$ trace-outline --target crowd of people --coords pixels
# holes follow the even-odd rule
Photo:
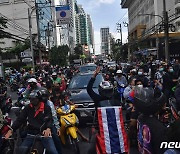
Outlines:
[[[122,106],[126,114],[125,121],[129,121],[128,137],[129,139],[129,147],[134,146],[138,148],[140,153],[150,153],[154,154],[169,153],[168,149],[160,149],[160,144],[165,141],[170,142],[172,141],[179,142],[180,134],[180,129],[176,127],[180,122],[177,118],[173,123],[168,121],[170,114],[166,109],[170,107],[169,102],[169,98],[173,97],[176,99],[177,109],[180,112],[180,64],[178,60],[168,63],[158,60],[154,61],[150,61],[145,63],[139,62],[134,63],[123,66],[120,64],[115,67],[109,67],[105,64],[102,66],[98,66],[88,84],[87,91],[95,104],[95,108],[107,106]],[[25,133],[24,139],[21,145],[23,147],[31,147],[33,143],[33,139],[32,135],[42,134],[45,138],[42,138],[42,143],[48,153],[57,154],[61,154],[60,127],[60,125],[56,109],[68,103],[69,104],[73,103],[68,100],[68,93],[66,93],[67,84],[74,75],[78,73],[78,67],[70,67],[46,66],[46,67],[39,69],[34,73],[30,70],[21,69],[20,71],[13,70],[9,76],[6,76],[6,80],[0,79],[0,97],[8,95],[7,90],[7,85],[11,85],[15,82],[18,83],[18,88],[24,88],[22,99],[28,98],[31,102],[24,107],[17,118],[13,123],[10,130],[5,135],[6,140],[18,129],[25,123],[29,123]],[[105,80],[99,85],[99,92],[98,94],[93,91],[93,84],[98,73],[102,72]],[[79,133],[84,140],[87,141],[89,140],[79,131]],[[173,149],[173,153],[179,153],[178,149]],[[109,99],[108,103],[104,102]],[[49,120],[45,120],[47,116]]]

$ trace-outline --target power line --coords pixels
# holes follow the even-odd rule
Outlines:
[[[17,40],[24,42],[25,42],[25,38],[23,38],[17,35],[4,31],[5,30],[0,30],[0,32],[1,32],[5,34],[9,35],[9,37],[14,39]]]
[[[12,19],[10,19],[1,13],[0,14],[4,18],[8,21],[7,24],[9,24],[10,26],[13,26],[14,28],[16,27],[17,30],[20,29],[20,30],[25,32],[25,34],[28,34],[28,31],[17,24],[15,21],[12,20]],[[14,27],[14,26],[16,26]],[[17,29],[17,28],[19,28]],[[9,23],[8,23],[9,22]]]

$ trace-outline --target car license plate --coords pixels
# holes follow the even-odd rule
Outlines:
[[[87,117],[86,113],[82,111],[81,113],[80,111],[80,116],[83,117]]]

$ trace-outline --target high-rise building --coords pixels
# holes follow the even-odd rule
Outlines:
[[[58,27],[57,32],[58,30],[59,35],[58,39],[59,45],[66,44],[70,45],[70,46],[72,53],[74,48],[77,44],[86,45],[86,49],[88,45],[89,51],[92,50],[91,47],[94,51],[94,32],[92,23],[90,15],[86,13],[82,6],[77,4],[77,0],[60,0],[60,5],[68,5],[70,6],[71,18],[70,24],[66,25],[61,25],[61,27]]]
[[[4,39],[5,44],[1,44],[1,47],[5,48],[14,47],[16,43],[16,40],[23,40],[29,38],[29,29],[28,12],[28,8],[33,7],[37,9],[30,9],[31,13],[32,13],[31,17],[32,23],[32,33],[35,38],[36,36],[36,41],[40,43],[40,45],[42,45],[48,47],[48,41],[51,47],[55,44],[54,39],[54,35],[52,35],[54,24],[52,20],[52,9],[50,6],[51,4],[44,0],[38,0],[34,1],[26,0],[28,1],[18,0],[1,0],[0,3],[0,16],[1,16],[7,19],[7,24],[8,28],[4,30],[8,31],[7,32],[17,36],[16,39]]]
[[[77,13],[77,0],[60,0],[59,3],[59,4],[57,3],[56,5],[60,5],[62,6],[69,5],[70,9],[71,19],[69,24],[62,25],[58,26],[57,31],[58,39],[57,37],[58,41],[58,45],[65,45],[65,44],[69,45],[70,50],[70,54],[73,54],[73,51],[76,44],[76,22],[75,18]]]
[[[163,55],[164,51],[164,45],[163,47],[164,37],[163,15],[163,0],[122,0],[121,3],[122,8],[128,8],[128,12],[129,22],[128,26],[129,32],[129,42],[130,40],[133,45],[133,41],[138,40],[145,41],[146,46],[150,48],[151,48],[155,47],[160,54]],[[178,45],[176,42],[180,39],[180,18],[178,18],[180,15],[180,1],[178,0],[166,0],[166,9],[168,13],[169,21],[169,27],[170,47],[171,56],[173,55],[172,51],[175,53],[180,51],[175,51],[173,48]]]
[[[76,43],[79,44],[88,46],[90,52],[91,48],[94,48],[94,34],[93,27],[90,15],[86,13],[85,12],[82,6],[83,5],[78,5],[78,13],[76,15]]]
[[[109,50],[109,33],[110,35],[109,31],[109,27],[105,27],[107,28],[101,28],[100,30],[101,44],[101,54],[103,54],[108,55],[110,51]]]

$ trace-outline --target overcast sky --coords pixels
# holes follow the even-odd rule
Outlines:
[[[110,28],[110,32],[113,34],[116,39],[119,38],[120,38],[120,34],[116,32],[116,23],[119,22],[121,23],[129,21],[128,20],[128,18],[127,9],[121,9],[121,4],[120,6],[121,0],[77,0],[78,4],[82,4],[84,9],[85,9],[86,13],[90,14],[92,19],[93,25],[94,26],[95,42],[96,54],[99,53],[100,53],[100,28],[103,27],[108,27]],[[125,43],[127,40],[127,27],[122,26],[123,34],[123,42]]]

